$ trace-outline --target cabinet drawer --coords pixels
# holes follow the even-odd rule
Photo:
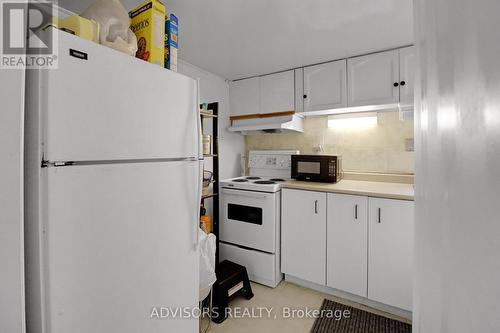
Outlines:
[[[237,263],[246,267],[250,280],[256,282],[272,287],[276,286],[282,278],[280,273],[276,268],[278,263],[276,261],[280,259],[274,254],[266,253],[254,250],[242,248],[234,245],[223,243],[219,243],[220,261],[227,260]]]

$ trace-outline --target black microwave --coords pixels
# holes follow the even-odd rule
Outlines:
[[[342,179],[343,175],[342,164],[342,160],[341,156],[325,155],[291,155],[291,175],[292,179],[311,181],[336,183]]]

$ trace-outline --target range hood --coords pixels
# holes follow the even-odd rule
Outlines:
[[[292,111],[288,112],[280,112],[265,114],[258,114],[235,116],[230,117],[231,121],[231,126],[227,129],[232,132],[238,132],[244,135],[252,133],[269,133],[292,132],[303,132],[303,116]]]

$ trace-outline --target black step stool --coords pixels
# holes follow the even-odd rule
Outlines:
[[[254,296],[252,291],[247,272],[245,267],[227,260],[222,261],[215,270],[217,279],[213,287],[212,321],[216,323],[222,323],[226,318],[229,301],[238,296],[242,296],[249,300]]]

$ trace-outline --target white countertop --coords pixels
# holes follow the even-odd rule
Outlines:
[[[340,193],[347,194],[373,197],[406,200],[414,201],[414,189],[413,184],[399,183],[381,182],[354,180],[342,180],[337,183],[324,183],[292,180],[281,183],[282,188],[286,188],[324,192]]]

